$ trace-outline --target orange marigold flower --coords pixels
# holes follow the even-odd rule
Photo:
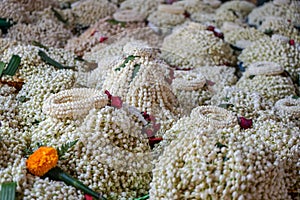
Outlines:
[[[48,171],[56,166],[58,161],[58,154],[56,149],[51,147],[41,147],[35,151],[32,155],[30,155],[26,162],[27,169],[28,169],[30,173],[35,174],[33,175],[41,176],[45,175]]]

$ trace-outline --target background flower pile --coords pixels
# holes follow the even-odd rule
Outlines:
[[[0,5],[0,62],[8,63],[13,55],[21,56],[21,62],[16,73],[12,76],[0,73],[0,183],[13,181],[17,183],[17,199],[84,199],[84,193],[62,183],[35,176],[26,170],[26,151],[41,143],[56,148],[66,143],[79,140],[57,165],[94,190],[105,195],[109,199],[133,199],[148,194],[151,199],[299,199],[300,191],[300,97],[300,2],[292,0],[274,0],[258,6],[250,1],[186,0],[110,0],[34,0],[3,0]],[[122,99],[122,107],[113,107],[105,90]],[[252,125],[246,128],[241,125],[241,116],[252,120]],[[153,147],[148,141],[161,141]],[[57,63],[45,59],[45,55]]]

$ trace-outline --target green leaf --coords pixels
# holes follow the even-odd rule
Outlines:
[[[221,99],[225,101],[227,102],[231,99],[229,97],[225,97]]]
[[[224,155],[223,160],[224,162],[229,160],[229,158],[225,156]]]
[[[229,103],[222,103],[224,104],[220,104],[217,106],[225,109],[231,108],[229,107],[234,107],[234,105]]]
[[[264,32],[266,35],[271,36],[275,33],[274,32],[272,29],[266,29]]]
[[[65,24],[69,23],[68,22],[68,20],[63,18],[61,14],[55,9],[52,7],[51,8],[52,12],[54,12],[54,15],[57,19]]]
[[[120,71],[122,67],[123,69],[129,61],[133,60],[137,57],[138,57],[140,56],[129,55],[125,60],[119,67],[114,70],[116,71]]]
[[[135,63],[134,68],[131,79],[132,81],[134,79],[140,68],[140,65],[136,64]]]
[[[126,23],[127,22],[116,21],[118,20],[113,19],[109,19],[105,21],[115,25],[119,24],[122,26],[120,27],[125,27]]]
[[[299,99],[300,97],[295,95],[294,96],[293,94],[292,99]]]
[[[65,66],[49,57],[44,51],[40,50],[38,53],[38,54],[44,62],[48,64],[53,66],[58,69],[74,69],[74,67]]]
[[[228,9],[228,11],[231,11],[235,16],[236,17],[238,18],[239,17],[235,10],[233,9]]]
[[[47,146],[46,143],[38,142],[37,142],[35,146],[31,148],[32,147],[26,147],[23,151],[25,157],[27,157],[32,154],[39,148],[42,146]]]
[[[6,182],[1,184],[0,199],[3,200],[15,200],[16,192],[16,188],[17,184],[14,182]]]
[[[7,75],[14,76],[16,72],[17,71],[19,66],[21,62],[21,57],[17,55],[13,55],[10,60],[8,64],[6,69],[3,72],[3,74]]]
[[[17,24],[11,20],[4,18],[0,18],[0,29],[1,29],[3,33],[7,33],[8,29],[14,25],[15,24]]]
[[[37,41],[32,41],[32,45],[42,48],[46,50],[50,49],[46,46]]]
[[[133,199],[136,200],[144,200],[149,199],[149,194],[146,195],[138,198]]]
[[[7,64],[1,61],[0,62],[0,78],[2,76],[4,69],[6,65]]]
[[[78,141],[78,138],[77,140],[70,142],[68,142],[64,144],[59,148],[58,149],[58,154],[59,158],[62,158],[68,150],[74,146]]]
[[[255,76],[256,75],[251,75],[250,74],[249,79],[253,79]]]
[[[32,122],[32,125],[36,125],[40,123],[40,121],[36,119],[34,120],[36,121]]]
[[[21,96],[17,99],[21,102],[24,102],[30,99],[25,96]]]
[[[230,47],[234,50],[238,51],[242,51],[244,49],[239,47],[238,47],[232,44],[230,44]]]
[[[229,147],[219,142],[217,142],[215,146],[217,146],[218,148],[227,147],[225,148]]]

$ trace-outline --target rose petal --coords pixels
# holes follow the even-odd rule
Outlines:
[[[166,80],[168,84],[172,84],[173,79],[175,79],[174,70],[170,70],[169,72],[169,76],[170,77],[166,78]]]
[[[295,42],[292,38],[290,41],[289,39],[289,44],[293,46],[295,45]]]
[[[87,194],[84,195],[85,199],[86,200],[93,200],[93,197]]]
[[[215,85],[215,82],[214,82],[210,80],[206,80],[206,84],[209,86],[211,86]]]
[[[161,124],[159,123],[157,124],[153,124],[153,128],[156,133],[160,128]]]
[[[238,117],[238,121],[240,126],[242,127],[240,128],[246,129],[251,128],[253,124],[252,119],[247,119],[244,117]]]
[[[112,96],[108,90],[105,90],[105,93],[108,97],[110,100],[112,97]]]
[[[111,99],[111,106],[119,109],[121,108],[123,103],[120,97],[118,96],[112,96]]]
[[[152,129],[148,128],[143,128],[142,130],[142,134],[143,133],[147,135],[148,138],[149,136],[149,138],[154,136],[154,133]]]
[[[224,34],[219,32],[214,32],[214,35],[219,38],[222,39],[224,39]]]
[[[208,31],[214,31],[215,29],[215,27],[211,25],[210,24],[207,28]]]
[[[154,115],[149,115],[149,120],[150,118],[151,122],[155,123],[156,121],[156,119]]]
[[[108,39],[108,37],[103,36],[99,38],[99,42],[101,43]]]
[[[142,113],[143,116],[146,121],[150,122],[151,120],[149,113],[148,115],[147,112],[146,111]]]
[[[164,139],[160,137],[151,137],[153,138],[149,138],[149,144],[151,147],[152,149],[154,146],[154,145],[162,141]]]
[[[186,11],[185,11],[183,15],[184,15],[185,18],[190,18],[190,13]]]
[[[98,32],[97,30],[93,30],[90,35],[93,36],[94,36],[95,33]]]
[[[165,3],[168,4],[172,4],[177,0],[165,0]]]

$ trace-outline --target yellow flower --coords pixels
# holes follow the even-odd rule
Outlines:
[[[35,151],[32,155],[30,155],[26,162],[27,169],[28,169],[30,173],[35,174],[33,175],[41,176],[45,175],[48,171],[56,166],[58,161],[58,154],[55,148],[49,147],[41,147]]]

